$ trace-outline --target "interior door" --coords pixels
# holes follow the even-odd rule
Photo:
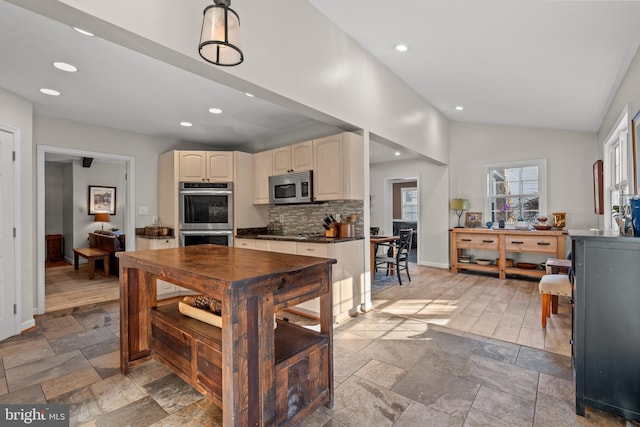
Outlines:
[[[14,250],[15,240],[13,236],[13,231],[15,222],[14,213],[15,200],[14,183],[14,166],[12,157],[13,147],[13,135],[0,129],[0,200],[3,200],[0,204],[0,341],[15,334],[15,316],[14,312],[15,294],[15,271]]]

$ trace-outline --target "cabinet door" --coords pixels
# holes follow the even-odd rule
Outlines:
[[[236,238],[234,241],[234,246],[236,247],[248,249],[256,249],[256,241],[253,239],[246,239]]]
[[[338,134],[313,141],[314,161],[314,187],[315,199],[319,201],[324,200],[335,200],[343,198],[343,163],[341,154],[342,150],[342,134]]]
[[[296,253],[299,255],[303,255],[319,257],[328,257],[328,244],[306,243],[298,242],[296,248]]]
[[[295,172],[298,171],[313,170],[314,166],[313,161],[313,141],[306,141],[291,146],[291,170]]]
[[[234,159],[233,152],[229,151],[230,152],[207,152],[207,177],[209,182],[233,182],[234,174],[233,161]]]
[[[297,251],[296,242],[282,241],[269,241],[269,251],[274,252],[290,254],[296,254]]]
[[[252,158],[253,170],[253,204],[269,204],[269,190],[268,177],[273,175],[272,166],[273,168],[273,153],[272,150],[254,154]]]
[[[180,181],[185,181],[190,182],[205,181],[207,177],[206,170],[206,153],[202,151],[179,151],[179,177]]]
[[[288,147],[284,147],[272,150],[273,160],[273,175],[279,175],[288,173],[292,171],[292,151],[290,146],[286,146]]]

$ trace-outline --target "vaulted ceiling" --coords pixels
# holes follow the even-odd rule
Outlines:
[[[389,3],[379,0],[308,0],[318,9],[451,120],[587,131],[597,131],[605,111],[640,44],[640,2],[624,1],[410,0]],[[331,133],[334,127],[194,75],[99,38],[81,36],[66,25],[0,0],[0,86],[32,101],[36,113],[64,118],[152,135],[232,148],[258,141],[265,147],[291,142],[286,139]],[[51,63],[58,60],[73,63],[81,71],[72,75],[51,68]],[[372,148],[372,161],[389,160],[389,151],[377,146]],[[41,87],[59,88],[64,96],[50,97],[38,92]],[[178,126],[181,120],[208,123],[195,129]],[[402,54],[392,48],[400,42],[410,49]],[[223,114],[213,115],[207,111],[212,107],[223,108]],[[241,13],[241,0],[233,5]]]

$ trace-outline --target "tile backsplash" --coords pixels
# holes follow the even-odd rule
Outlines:
[[[335,218],[337,214],[343,217],[352,214],[356,214],[356,236],[360,237],[364,236],[364,217],[363,219],[364,206],[363,201],[353,200],[344,200],[340,201],[331,201],[323,203],[298,205],[270,205],[268,211],[268,222],[274,222],[282,217],[283,234],[288,235],[293,235],[303,233],[317,233],[324,234],[324,229],[321,225],[326,214],[332,214]]]

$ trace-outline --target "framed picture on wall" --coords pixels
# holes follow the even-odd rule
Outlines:
[[[466,213],[465,222],[465,227],[468,228],[478,228],[482,226],[482,213],[480,212],[468,212]]]
[[[92,186],[88,186],[88,215],[94,215],[100,213],[107,213],[111,215],[116,215],[116,187]]]

